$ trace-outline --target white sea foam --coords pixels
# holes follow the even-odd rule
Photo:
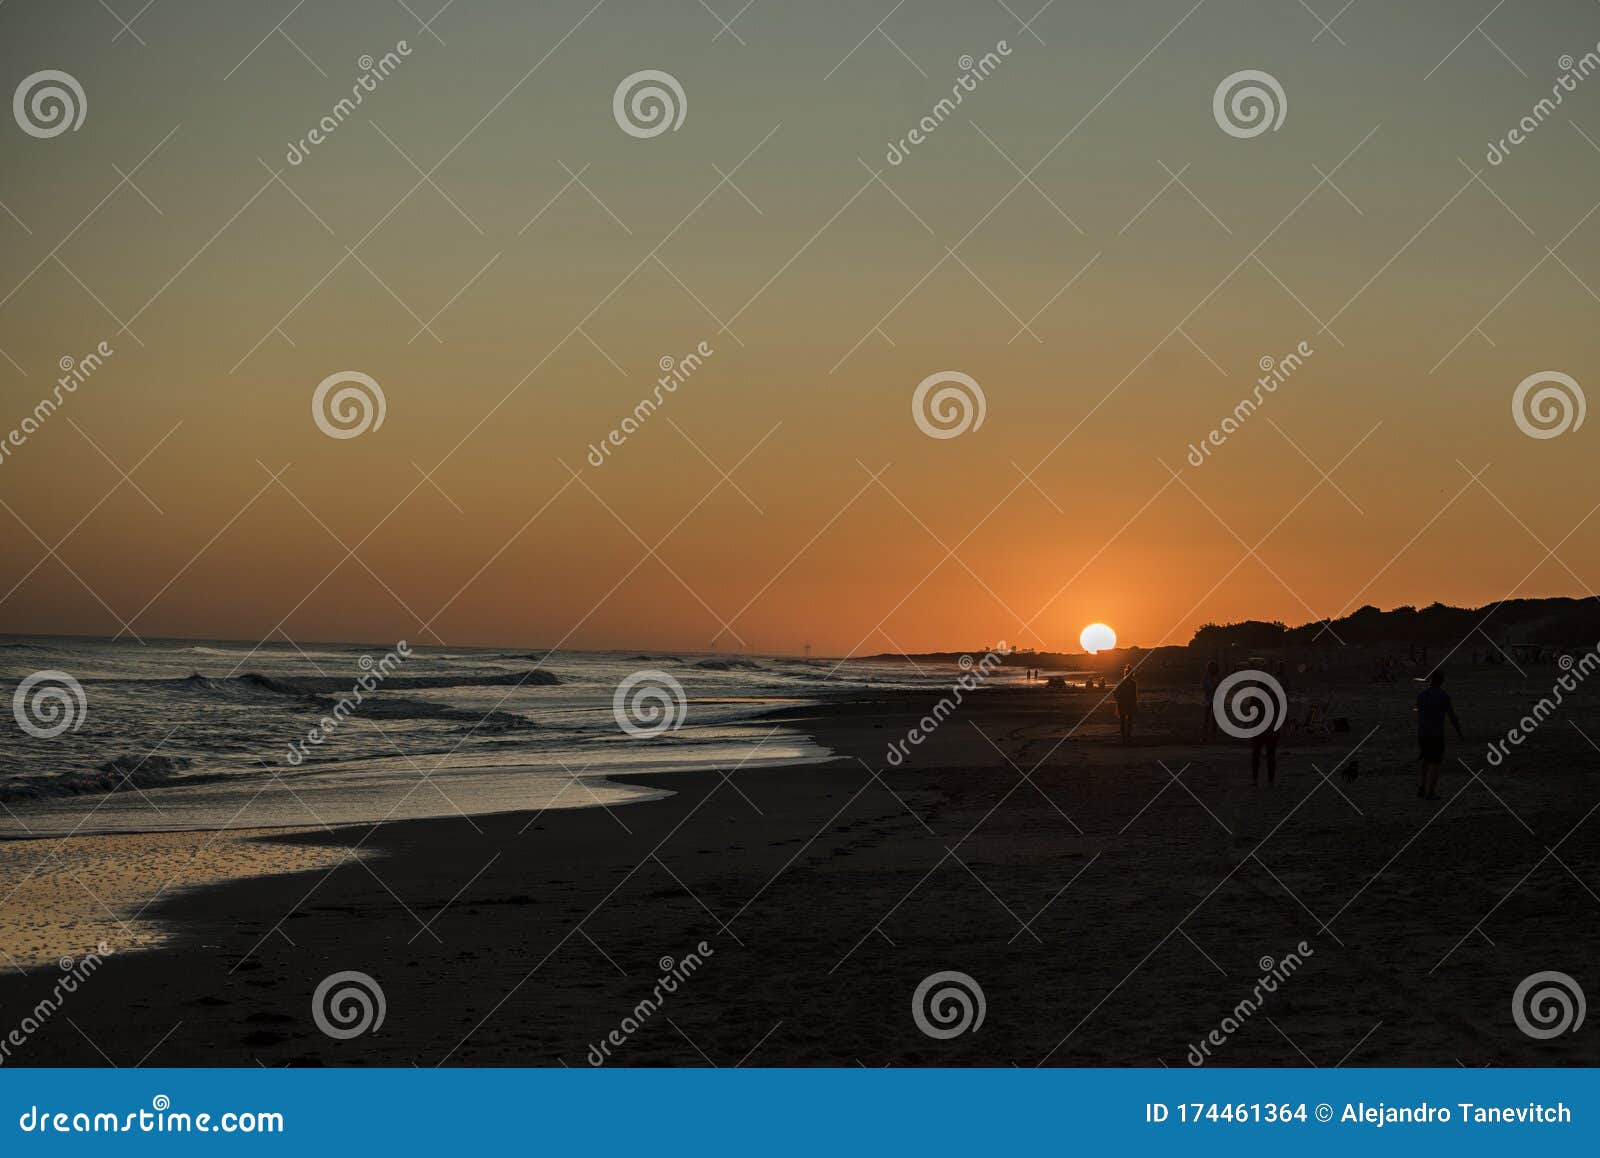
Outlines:
[[[0,795],[15,815],[0,814],[0,837],[61,833],[330,824],[622,802],[655,796],[663,789],[608,781],[617,774],[815,761],[828,755],[802,734],[754,722],[773,705],[807,700],[829,686],[920,684],[905,665],[848,664],[765,657],[418,648],[301,767],[286,768],[277,757],[347,693],[371,647],[314,645],[258,647],[224,641],[148,641],[148,645],[62,638],[0,638],[0,695],[43,666],[70,672],[84,688],[89,710],[81,727],[50,740],[8,745],[0,755]],[[611,697],[619,682],[645,664],[674,670],[687,692],[685,725],[668,736],[642,743],[618,730]],[[573,777],[582,770],[588,790],[574,790]]]

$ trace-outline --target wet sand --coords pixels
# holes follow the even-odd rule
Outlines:
[[[1450,685],[1474,743],[1450,742],[1440,803],[1415,799],[1413,684],[1350,683],[1336,701],[1350,731],[1284,740],[1277,783],[1250,785],[1247,744],[1198,744],[1199,696],[1147,679],[1135,745],[1120,745],[1109,707],[1082,690],[990,689],[972,697],[899,767],[885,767],[884,749],[932,707],[932,696],[903,694],[782,711],[774,721],[807,730],[841,757],[825,765],[674,774],[640,780],[674,795],[638,804],[275,835],[254,846],[336,857],[356,841],[382,856],[318,871],[244,879],[165,895],[142,915],[162,929],[158,950],[117,954],[6,1064],[203,1064],[574,1065],[617,1030],[608,1065],[1183,1065],[1191,1046],[1235,1018],[1208,1065],[1568,1065],[1600,1062],[1593,1028],[1541,1042],[1516,1028],[1511,994],[1530,973],[1560,969],[1600,992],[1600,751],[1600,714],[1586,691],[1481,779],[1484,748],[1549,688],[1555,669],[1471,671]],[[386,996],[382,1028],[346,1041],[325,1036],[311,1014],[320,980],[347,969],[371,974]],[[950,969],[972,975],[986,998],[981,1028],[944,1041],[925,1035],[913,1020],[912,995],[923,978]],[[52,985],[54,964],[0,976],[0,1033]],[[1295,974],[1240,1018],[1239,1002],[1304,942]],[[639,1005],[704,942],[700,966],[651,1009]]]

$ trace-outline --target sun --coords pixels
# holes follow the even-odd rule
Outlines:
[[[1080,634],[1080,644],[1088,654],[1096,654],[1101,651],[1115,649],[1117,641],[1116,634],[1111,627],[1103,623],[1096,622],[1085,627]]]

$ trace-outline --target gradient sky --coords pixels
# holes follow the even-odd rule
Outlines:
[[[13,428],[50,389],[57,362],[108,340],[116,354],[0,467],[1,631],[425,642],[843,653],[1012,644],[1074,648],[1082,624],[1105,619],[1130,643],[1182,643],[1200,623],[1254,617],[1303,621],[1360,606],[1586,593],[1600,560],[1593,464],[1600,420],[1544,441],[1519,432],[1509,404],[1518,381],[1548,369],[1600,384],[1600,158],[1600,75],[1590,79],[1498,167],[1483,156],[1600,37],[1600,4],[1537,0],[1501,8],[1452,0],[1350,5],[1327,32],[1301,4],[1184,0],[1047,6],[1028,31],[999,0],[912,0],[862,3],[751,3],[727,30],[696,0],[519,4],[455,0],[426,31],[399,0],[322,3],[270,3],[158,1],[126,32],[98,2],[13,2],[0,9],[6,91],[40,68],[70,71],[88,95],[83,128],[43,141],[0,123],[0,429]],[[983,428],[943,441],[919,433],[909,406],[917,382],[941,369],[972,374],[988,400]],[[340,369],[372,374],[388,400],[382,429],[336,441],[311,422],[311,391]],[[613,121],[613,89],[641,68],[673,73],[688,95],[680,130],[635,140]],[[1280,130],[1235,140],[1213,121],[1212,91],[1247,67],[1272,72],[1288,96]],[[602,468],[584,458],[653,385],[657,362],[704,341],[715,354]],[[1304,342],[1314,356],[1200,469],[1184,457],[1252,389],[1258,361]],[[404,41],[412,55],[300,166],[283,158],[361,74],[358,58]],[[1004,41],[1012,55],[900,166],[884,153],[951,89],[961,58]],[[440,0],[407,1],[426,20]]]

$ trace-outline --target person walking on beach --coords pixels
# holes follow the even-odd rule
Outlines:
[[[1137,707],[1138,693],[1138,684],[1131,665],[1125,665],[1122,675],[1113,692],[1119,719],[1121,741],[1125,744],[1132,743],[1134,735],[1134,718]]]
[[[1453,709],[1451,698],[1443,689],[1444,674],[1442,670],[1435,670],[1430,677],[1430,686],[1417,695],[1416,710],[1418,720],[1419,770],[1418,797],[1437,801],[1437,787],[1442,765],[1445,741],[1444,725],[1447,719],[1453,727],[1458,739],[1464,739],[1460,723]]]
[[[1208,743],[1217,738],[1218,728],[1213,701],[1221,681],[1220,666],[1216,659],[1207,663],[1202,684],[1202,730],[1201,743]]]

